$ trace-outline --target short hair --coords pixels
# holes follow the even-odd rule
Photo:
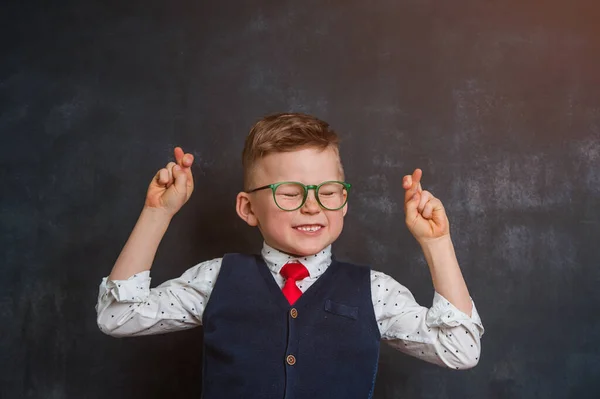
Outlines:
[[[244,173],[244,187],[247,191],[250,187],[253,169],[257,160],[271,153],[289,152],[305,148],[315,148],[323,150],[331,147],[339,157],[339,139],[335,131],[325,122],[313,116],[301,113],[278,113],[266,116],[253,125],[246,139],[242,155],[242,161]],[[343,179],[344,173],[340,158],[340,173]]]

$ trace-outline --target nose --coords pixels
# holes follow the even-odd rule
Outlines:
[[[301,210],[303,213],[312,214],[318,213],[322,210],[316,199],[316,194],[314,190],[308,190],[307,198],[306,201],[302,207]]]

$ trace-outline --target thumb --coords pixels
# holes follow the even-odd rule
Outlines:
[[[176,187],[177,191],[178,191],[182,193],[186,193],[187,174],[185,173],[179,165],[175,165],[173,168],[173,176],[175,180],[174,184]]]

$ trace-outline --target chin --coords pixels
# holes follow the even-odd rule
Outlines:
[[[291,247],[290,250],[294,255],[303,256],[309,256],[317,254],[325,248],[330,245],[328,242],[326,243],[320,243],[308,244]]]

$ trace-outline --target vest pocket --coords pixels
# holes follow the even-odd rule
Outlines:
[[[327,299],[325,303],[325,310],[331,313],[346,317],[352,319],[356,320],[358,317],[358,307],[350,306]]]

